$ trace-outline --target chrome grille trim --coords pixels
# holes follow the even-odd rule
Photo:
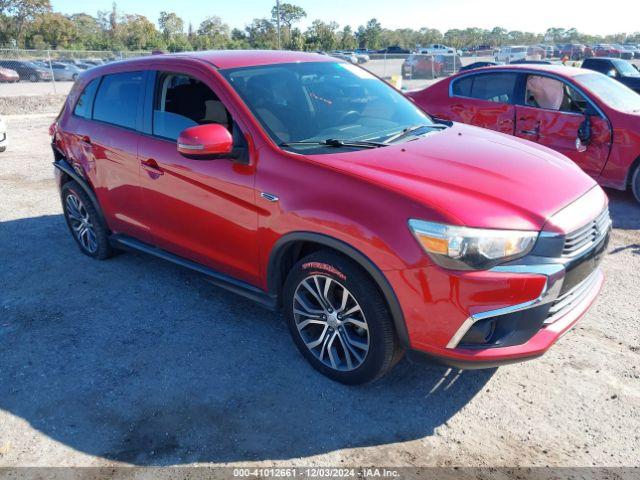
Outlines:
[[[548,325],[553,323],[565,314],[573,309],[575,305],[581,302],[589,293],[597,280],[600,270],[596,269],[585,279],[573,288],[557,298],[552,304],[549,310],[547,319],[545,320],[544,325]]]
[[[608,209],[604,209],[600,215],[584,226],[566,235],[562,255],[562,257],[569,258],[575,257],[579,255],[601,240],[607,233],[611,225],[611,221]]]

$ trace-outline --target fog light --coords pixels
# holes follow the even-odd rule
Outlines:
[[[460,346],[477,346],[489,344],[495,331],[496,325],[495,319],[488,319],[475,322],[464,336],[460,342]]]

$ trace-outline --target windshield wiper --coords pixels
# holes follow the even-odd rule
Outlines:
[[[319,141],[304,141],[284,142],[279,144],[282,147],[312,145],[324,146],[337,148],[344,147],[371,148],[377,148],[387,146],[387,143],[369,141],[330,139]]]
[[[409,127],[408,127],[397,133],[393,135],[383,142],[385,144],[389,144],[406,137],[409,136],[419,130],[425,128],[438,129],[442,129],[447,128],[447,125],[439,124],[421,124]]]

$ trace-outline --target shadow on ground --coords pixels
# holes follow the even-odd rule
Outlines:
[[[61,215],[0,222],[0,285],[0,364],[0,408],[29,422],[36,430],[81,452],[140,465],[162,465],[192,462],[233,462],[247,460],[286,459],[323,453],[345,448],[388,444],[429,436],[481,391],[495,371],[461,372],[403,362],[381,382],[367,387],[345,387],[321,377],[298,354],[280,317],[208,284],[199,276],[147,256],[126,253],[103,263],[81,256],[66,230]],[[12,432],[6,430],[2,437],[11,438]]]
[[[628,191],[620,191],[609,189],[605,190],[610,200],[609,208],[614,227],[615,228],[629,230],[636,230],[640,229],[640,205],[635,199],[632,193]]]

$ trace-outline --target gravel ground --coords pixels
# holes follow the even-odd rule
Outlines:
[[[255,465],[285,464],[350,466],[363,465],[410,466],[637,466],[640,462],[640,208],[629,195],[609,191],[615,228],[603,267],[608,277],[604,290],[589,314],[542,359],[485,371],[458,371],[403,362],[379,384],[351,389],[334,383],[317,374],[298,354],[280,317],[210,285],[197,275],[141,254],[122,254],[107,262],[94,261],[80,254],[65,228],[54,183],[46,130],[53,117],[8,117],[11,145],[0,161],[0,466],[54,466],[165,465],[241,463]]]

